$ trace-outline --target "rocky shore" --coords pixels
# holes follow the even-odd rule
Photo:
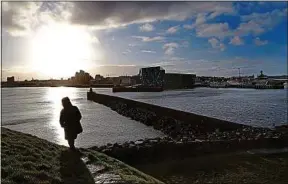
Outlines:
[[[152,126],[156,129],[161,131],[169,137],[175,141],[179,141],[183,142],[199,140],[208,140],[206,141],[215,140],[252,140],[262,138],[276,138],[282,134],[269,128],[258,128],[246,126],[245,127],[229,131],[223,131],[216,129],[213,131],[206,131],[206,127],[196,124],[184,122],[170,117],[168,113],[167,116],[160,116],[155,113],[142,108],[134,108],[130,107],[126,104],[119,102],[109,102],[108,106],[113,110],[124,116],[128,117],[132,119],[143,123],[148,126]]]
[[[109,144],[99,147],[93,147],[92,149],[105,153],[108,155],[131,164],[142,162],[151,162],[166,159],[174,159],[186,157],[190,157],[194,155],[202,155],[208,153],[217,153],[260,148],[275,148],[288,146],[287,131],[278,131],[267,128],[259,128],[243,125],[236,124],[210,118],[204,116],[192,115],[189,118],[181,117],[181,114],[189,116],[185,113],[171,110],[143,103],[121,98],[100,94],[92,93],[88,94],[88,98],[109,107],[120,114],[142,123],[153,128],[163,132],[167,136],[163,138],[148,139],[128,142],[121,144]]]
[[[116,143],[114,144],[109,144],[98,147],[92,147],[92,149],[101,152],[125,162],[129,164],[139,164],[147,162],[157,162],[169,159],[176,159],[214,153],[222,153],[234,151],[265,148],[280,148],[288,146],[287,133],[279,132],[273,130],[257,128],[244,128],[244,129],[227,132],[220,132],[216,131],[211,133],[201,134],[188,137],[183,137],[178,140],[169,137],[139,140],[134,142],[132,141],[121,144]]]

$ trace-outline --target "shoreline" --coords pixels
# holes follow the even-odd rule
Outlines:
[[[266,87],[268,88],[262,87],[237,87],[233,86],[227,87],[218,87],[200,86],[196,86],[192,88],[181,88],[169,89],[165,89],[162,91],[156,91],[160,93],[164,91],[174,91],[185,90],[189,90],[197,88],[204,88],[223,89],[253,89],[262,91],[263,90],[283,90],[288,89],[288,88],[280,87],[272,88],[274,87]],[[84,88],[88,88],[86,89],[93,88],[111,88],[111,90],[116,86],[112,85],[88,85],[84,86],[78,85],[66,85],[40,86],[5,86],[1,85],[1,88],[29,88],[50,87],[54,88],[55,87],[65,87]],[[117,93],[122,93],[123,92],[121,91],[119,92],[117,90]],[[139,91],[132,91],[136,93]],[[128,92],[127,91],[123,91],[124,92]],[[153,92],[155,91],[150,91]]]
[[[53,88],[58,87],[67,87],[82,88],[88,88],[86,89],[91,88],[111,88],[112,90],[113,86],[114,85],[104,86],[106,85],[100,86],[77,86],[79,85],[71,86],[60,85],[58,86],[1,86],[1,88],[31,88],[29,87],[34,88],[46,87],[45,88],[49,87]]]
[[[120,161],[110,157],[102,153],[88,149],[80,148],[78,152],[70,151],[67,147],[55,144],[48,141],[29,134],[26,134],[1,127],[1,183],[6,184],[12,184],[21,183],[26,184],[49,183],[57,184],[78,183],[88,184],[101,183],[120,183],[143,184],[164,184],[164,183]]]
[[[135,120],[162,132],[167,136],[162,139],[160,138],[126,142],[123,144],[116,143],[98,147],[96,146],[92,148],[129,163],[137,161],[138,153],[137,151],[143,151],[146,158],[151,159],[157,159],[168,158],[172,159],[189,156],[197,154],[225,152],[257,148],[283,147],[288,146],[288,137],[286,133],[267,128],[258,128],[217,119],[186,112],[145,103],[124,98],[90,92],[87,92],[87,99],[106,106],[121,115]],[[154,154],[159,154],[156,158]],[[135,158],[133,155],[137,155]]]
[[[108,180],[112,183],[120,180],[124,183],[139,184],[165,184],[157,179],[163,180],[166,184],[195,184],[210,181],[210,183],[218,182],[227,183],[227,181],[234,183],[243,182],[243,179],[252,177],[246,173],[248,172],[238,169],[243,168],[256,176],[246,181],[250,184],[264,181],[263,176],[268,181],[288,181],[287,175],[285,174],[288,170],[288,152],[270,153],[257,153],[257,149],[252,155],[248,152],[240,152],[236,150],[228,152],[212,153],[208,154],[192,155],[188,157],[179,157],[151,161],[147,160],[147,154],[140,148],[139,144],[135,144],[134,148],[137,154],[130,153],[129,155],[147,162],[137,162],[124,164],[128,162],[122,160],[122,162],[97,151],[93,148],[80,148],[81,157],[71,153],[67,147],[58,145],[31,135],[14,131],[1,127],[2,166],[1,171],[3,184],[13,183],[34,184],[42,182],[52,183],[56,184],[71,181],[76,181],[87,184],[92,184]],[[154,149],[147,152],[154,156],[158,155],[155,147]],[[245,163],[257,164],[255,168]],[[276,169],[281,166],[281,175]],[[213,176],[215,167],[217,176]],[[182,151],[174,148],[174,152]],[[265,171],[265,169],[269,170],[269,176]],[[160,149],[165,153],[170,153],[162,150],[164,146]],[[198,145],[204,144],[198,141]],[[262,167],[256,167],[259,163]],[[73,171],[74,175],[68,174]],[[11,170],[13,167],[18,169]],[[178,168],[176,173],[175,168]]]
[[[39,179],[54,183],[59,184],[64,180],[80,180],[84,179],[86,184],[92,184],[91,180],[103,175],[116,180],[124,179],[126,183],[162,183],[154,178],[158,178],[169,184],[179,183],[184,184],[183,180],[187,180],[187,184],[197,183],[197,181],[207,181],[207,176],[209,181],[226,181],[227,179],[232,182],[241,181],[245,178],[250,178],[245,172],[239,171],[235,172],[233,171],[229,172],[228,177],[223,171],[219,171],[216,177],[210,176],[221,161],[225,161],[226,157],[218,157],[217,155],[229,154],[232,160],[238,159],[237,155],[239,151],[243,151],[258,148],[280,148],[288,146],[288,137],[287,133],[265,128],[256,128],[248,126],[238,125],[233,123],[194,114],[190,115],[175,110],[151,105],[126,99],[114,102],[119,97],[110,97],[106,98],[100,94],[101,100],[97,103],[101,103],[122,115],[138,121],[148,126],[152,126],[156,129],[162,131],[167,137],[126,142],[122,144],[109,144],[99,147],[91,147],[87,149],[81,148],[81,153],[84,154],[84,158],[80,160],[77,156],[69,154],[66,147],[53,144],[48,141],[26,134],[9,130],[1,126],[2,133],[2,137],[1,147],[3,152],[2,161],[2,182],[6,184],[24,180],[22,183],[39,183]],[[194,173],[184,169],[185,163],[179,163],[176,168],[174,162],[187,160],[192,166],[197,158],[204,158],[198,163],[200,168],[207,163],[206,158],[211,157],[218,158],[219,163],[208,163],[205,170],[201,170]],[[72,164],[71,172],[80,167],[81,172],[85,171],[85,178],[79,175],[75,178],[70,178],[69,173],[70,171],[67,166]],[[272,162],[280,158],[286,160],[281,162],[284,168],[284,171],[288,171],[288,152],[271,159]],[[259,174],[258,178],[253,178],[251,183],[260,182],[262,177],[265,177],[265,173],[256,169],[247,168],[250,172]],[[249,156],[243,161],[257,164],[262,164],[262,157],[254,154],[253,158]],[[270,171],[270,174],[277,176],[277,181],[288,181],[288,178],[275,171]],[[180,175],[182,178],[175,182],[173,178],[175,174],[175,168],[181,170]],[[68,159],[74,159],[78,159],[77,166],[70,163]],[[278,168],[267,161],[265,168]],[[166,170],[172,173],[168,175],[156,171]],[[22,158],[29,156],[30,162],[27,164]],[[19,168],[19,172],[11,171],[10,167],[15,167]],[[234,169],[242,168],[241,164],[232,167]],[[198,177],[199,172],[205,173],[205,176]],[[125,164],[129,164],[142,171],[139,171]],[[96,171],[92,169],[94,167],[101,169]],[[149,173],[153,178],[141,172]],[[213,121],[220,121],[213,125]],[[153,167],[159,167],[155,170],[152,170]],[[236,174],[237,177],[230,178]],[[255,158],[260,159],[254,162]],[[193,176],[192,180],[189,176]],[[28,181],[27,176],[30,177]]]

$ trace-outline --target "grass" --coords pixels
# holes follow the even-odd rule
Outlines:
[[[80,149],[82,156],[88,158],[86,165],[81,159],[80,154],[71,151],[67,148],[33,136],[10,130],[5,128],[1,128],[1,183],[6,184],[88,184],[94,184],[94,176],[86,166],[92,164],[104,167],[98,174],[107,173],[112,173],[120,176],[124,183],[136,184],[160,184],[161,182],[150,176],[158,178],[168,184],[202,184],[206,183],[225,184],[284,184],[288,183],[288,153],[264,154],[232,153],[217,155],[211,155],[199,157],[166,161],[159,163],[152,163],[144,165],[138,165],[137,168],[151,176],[145,174],[134,168],[104,154],[90,149]]]
[[[168,184],[201,184],[207,183],[224,184],[284,184],[288,183],[288,153],[260,154],[250,154],[242,152],[243,153],[233,153],[218,155],[205,156],[167,162],[135,166],[139,169],[151,175],[160,179]]]
[[[15,184],[19,183],[26,184],[79,184],[94,184],[94,178],[88,169],[86,164],[91,164],[103,166],[104,169],[98,174],[105,173],[112,173],[121,177],[124,183],[132,183],[146,184],[151,183],[160,184],[161,182],[119,161],[104,154],[88,149],[80,149],[82,156],[78,153],[70,151],[67,147],[61,146],[39,138],[26,134],[10,130],[2,127],[1,130],[1,183],[6,184]],[[89,161],[85,164],[82,160],[81,157],[88,157]]]

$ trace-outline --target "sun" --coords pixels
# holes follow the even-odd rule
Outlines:
[[[85,69],[89,67],[89,60],[91,60],[93,53],[95,57],[95,51],[92,46],[93,40],[89,33],[84,29],[66,24],[55,24],[51,25],[42,26],[35,34],[32,41],[32,67],[38,72],[45,75],[53,78],[68,77],[74,75],[76,71],[81,69]]]

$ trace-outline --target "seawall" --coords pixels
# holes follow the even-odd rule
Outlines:
[[[237,139],[229,140],[202,140],[182,142],[176,142],[169,138],[157,139],[149,139],[141,140],[134,142],[128,142],[121,144],[117,144],[117,143],[99,147],[92,147],[91,149],[102,152],[110,156],[118,159],[128,164],[132,165],[152,163],[181,159],[206,155],[211,154],[218,154],[241,151],[247,150],[260,149],[279,148],[288,147],[288,143],[287,138],[280,135],[274,135],[273,137],[269,136],[258,138]]]
[[[288,146],[287,135],[286,133],[264,128],[257,128],[217,119],[185,112],[168,108],[136,101],[119,97],[91,92],[87,92],[87,99],[109,107],[120,114],[141,122],[165,133],[168,137],[162,138],[139,140],[133,143],[132,141],[121,144],[109,144],[105,146],[92,148],[105,153],[108,155],[133,165],[142,163],[155,162],[162,160],[176,159],[207,154],[212,154],[235,151],[265,148],[280,148]]]
[[[228,131],[248,127],[248,126],[235,123],[227,121],[186,112],[169,108],[146,103],[137,101],[109,95],[92,92],[87,92],[87,99],[102,104],[111,108],[119,113],[123,115],[139,121],[147,125],[152,125],[154,128],[162,130],[160,129],[162,128],[157,126],[168,126],[172,124],[171,120],[176,120],[176,124],[174,128],[183,128],[183,126],[187,126],[191,129],[196,129],[201,132],[212,132],[216,130],[223,131]],[[125,108],[125,110],[131,109],[135,109],[136,112],[128,114],[124,114],[118,111],[122,108]],[[159,120],[166,121],[161,123]],[[145,113],[145,117],[143,117],[143,113]]]

